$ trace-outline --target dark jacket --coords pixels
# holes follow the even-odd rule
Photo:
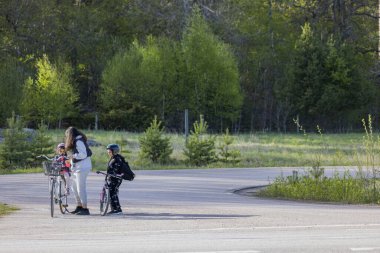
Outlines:
[[[115,174],[119,175],[122,173],[122,169],[121,169],[123,165],[124,157],[118,154],[112,156],[108,163],[107,173],[110,174]]]

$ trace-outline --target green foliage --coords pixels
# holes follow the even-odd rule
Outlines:
[[[184,155],[187,157],[186,162],[191,165],[202,166],[207,165],[215,161],[216,161],[215,146],[215,137],[210,137],[206,136],[208,126],[206,121],[204,121],[202,114],[200,117],[200,122],[196,121],[193,125],[194,131],[192,131],[185,146]]]
[[[151,123],[150,127],[146,129],[145,134],[139,137],[140,149],[140,158],[147,158],[154,163],[161,163],[163,164],[169,162],[170,156],[173,151],[173,149],[170,144],[170,138],[164,137],[164,130],[161,126],[161,121],[158,121],[156,116]]]
[[[356,159],[357,165],[360,171],[364,171],[367,170],[370,177],[370,185],[373,196],[374,202],[379,196],[380,187],[377,183],[377,179],[380,172],[378,165],[380,162],[380,138],[378,135],[376,139],[374,132],[373,131],[373,123],[372,116],[368,115],[368,120],[362,119],[363,127],[365,132],[365,136],[363,138],[364,157],[360,158],[358,153],[356,153]]]
[[[26,80],[23,93],[22,108],[23,115],[29,120],[37,122],[44,120],[49,123],[52,123],[60,119],[65,116],[68,116],[74,109],[74,102],[77,102],[78,97],[72,84],[71,83],[71,67],[64,63],[60,63],[57,65],[53,65],[45,54],[44,57],[36,61],[37,76],[35,80],[30,77]]]
[[[163,118],[178,109],[178,101],[176,79],[177,72],[176,68],[177,54],[176,44],[165,39],[156,39],[149,36],[145,45],[141,45],[138,41],[134,41],[130,48],[115,55],[109,63],[103,73],[103,80],[101,86],[101,95],[102,106],[105,111],[108,111],[108,115],[113,119],[119,114],[123,114],[126,122],[120,122],[119,128],[129,126],[131,121],[136,124],[140,123],[140,128],[148,124],[148,119],[155,115],[159,115]]]
[[[211,119],[214,126],[218,121],[230,123],[233,122],[238,118],[243,97],[240,91],[239,82],[239,74],[236,60],[229,46],[214,35],[201,13],[199,8],[195,7],[190,18],[189,23],[184,32],[183,39],[181,42],[183,55],[185,64],[185,68],[181,75],[182,79],[184,80],[186,93],[182,94],[186,98],[187,106],[195,115],[202,114],[206,115]]]
[[[296,51],[293,68],[294,74],[294,81],[289,90],[294,97],[292,106],[296,109],[297,113],[304,115],[309,115],[316,118],[320,115],[324,115],[333,119],[340,115],[351,116],[346,112],[357,110],[358,111],[373,99],[374,92],[368,83],[367,78],[362,74],[361,67],[355,62],[360,62],[359,58],[352,54],[353,49],[342,42],[335,40],[333,35],[326,41],[320,39],[314,32],[310,24],[306,23],[303,27],[302,33],[296,45]]]
[[[319,113],[316,106],[323,93],[323,89],[325,78],[325,72],[323,68],[323,60],[325,56],[321,44],[315,37],[310,24],[306,23],[302,28],[302,33],[296,45],[296,53],[294,63],[295,64],[294,71],[294,82],[290,91],[293,95],[294,107],[298,109],[298,112],[305,114],[310,114],[315,115]]]
[[[316,176],[307,172],[305,175],[298,177],[296,181],[292,176],[286,177],[279,177],[269,186],[258,194],[261,196],[291,199],[312,200],[351,203],[380,203],[380,193],[377,189],[376,198],[373,198],[373,193],[371,189],[370,181],[366,179],[360,173],[354,176],[347,170],[341,175],[337,172],[334,173],[333,177],[329,178],[322,175],[317,177]]]
[[[225,134],[222,137],[222,143],[218,146],[219,152],[219,156],[218,160],[224,163],[230,163],[236,165],[241,159],[241,154],[239,150],[231,150],[230,145],[234,142],[234,138],[229,134],[229,131],[227,127]]]
[[[31,134],[25,131],[24,130],[24,122],[13,114],[11,118],[7,119],[8,124],[8,128],[4,130],[4,140],[0,147],[0,162],[2,170],[10,170],[25,166],[27,165],[30,160],[31,156],[30,145]]]
[[[21,64],[14,59],[10,57],[0,61],[0,92],[1,96],[0,109],[0,125],[4,125],[6,123],[6,119],[12,116],[12,110],[18,114],[19,105],[21,100],[22,94],[20,91],[22,89],[22,85],[24,81],[24,75],[23,70]]]
[[[39,165],[36,161],[36,156],[44,154],[47,155],[52,154],[52,146],[53,144],[51,139],[47,133],[47,126],[41,123],[36,131],[30,130],[24,128],[25,124],[21,119],[13,114],[13,116],[7,120],[8,124],[8,128],[4,130],[4,140],[0,147],[0,162],[1,166],[0,170],[12,170],[23,169],[27,167]]]
[[[279,131],[293,131],[291,119],[298,114],[309,127],[318,123],[335,131],[361,128],[357,119],[370,111],[376,112],[380,90],[378,83],[378,18],[378,1],[358,0],[349,2],[342,0],[338,8],[329,0],[302,0],[286,1],[248,0],[198,1],[138,1],[134,0],[122,1],[0,1],[0,93],[4,94],[0,104],[0,124],[4,125],[12,110],[17,113],[22,102],[22,117],[34,126],[42,119],[50,125],[62,116],[65,124],[77,123],[75,116],[65,114],[72,109],[60,110],[54,107],[55,115],[47,115],[38,103],[52,94],[43,94],[41,99],[32,96],[38,82],[35,67],[36,59],[42,58],[44,53],[57,68],[62,57],[72,70],[70,82],[76,90],[73,94],[80,95],[76,104],[81,113],[99,113],[101,127],[112,129],[122,128],[135,131],[143,131],[149,124],[152,117],[157,114],[168,129],[181,130],[183,125],[179,118],[184,109],[190,109],[190,116],[201,114],[207,115],[210,130],[222,132],[228,127],[237,131],[273,131],[274,127]],[[133,51],[137,51],[139,60],[122,66],[104,86],[110,86],[111,94],[122,94],[124,103],[115,105],[115,95],[103,100],[103,78],[109,70],[108,62],[126,51],[133,56]],[[305,22],[309,23],[312,39],[301,38],[305,32]],[[23,99],[37,102],[20,101],[21,89],[27,94]],[[24,76],[31,76],[30,80],[25,82]],[[116,83],[123,83],[121,90]],[[87,128],[87,122],[80,122]]]
[[[321,129],[317,125],[317,131],[325,147],[321,152],[315,151],[314,158],[311,163],[311,168],[306,170],[306,174],[300,177],[296,176],[281,177],[277,177],[274,182],[259,194],[263,196],[296,199],[341,202],[348,203],[380,203],[380,182],[377,176],[379,172],[378,170],[380,149],[380,139],[374,137],[372,125],[372,118],[369,114],[368,121],[362,120],[365,133],[363,140],[363,145],[364,152],[357,151],[353,154],[357,169],[356,171],[345,170],[342,176],[336,171],[330,179],[325,174],[325,169],[321,167],[323,160],[323,154],[328,148]],[[303,132],[305,137],[308,138],[306,132],[298,121],[294,121]]]
[[[33,137],[30,144],[31,157],[34,158],[39,155],[47,155],[51,154],[53,150],[52,148],[54,145],[51,138],[50,137],[47,133],[47,125],[46,125],[42,122],[41,122],[38,127],[38,128],[33,136]]]

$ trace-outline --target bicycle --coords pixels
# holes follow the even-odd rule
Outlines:
[[[108,174],[100,171],[96,171],[97,174],[100,174],[105,175],[105,179],[104,184],[100,193],[100,197],[99,201],[100,206],[99,207],[101,217],[106,215],[111,201],[110,196],[109,186],[107,181],[108,177],[114,177],[119,179],[123,179],[120,177],[112,174]]]
[[[68,197],[65,193],[66,184],[65,179],[62,173],[62,168],[60,163],[55,163],[53,158],[50,158],[44,155],[40,155],[42,156],[37,156],[37,158],[43,158],[47,160],[42,162],[44,170],[44,174],[49,177],[49,184],[50,206],[50,213],[52,218],[54,215],[54,206],[55,204],[59,205],[60,210],[61,214],[70,213],[68,206]]]

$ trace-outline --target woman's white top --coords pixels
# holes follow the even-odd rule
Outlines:
[[[84,171],[91,171],[92,168],[91,157],[87,157],[87,154],[86,147],[82,140],[79,140],[83,137],[80,135],[76,137],[77,141],[76,142],[76,148],[78,152],[73,154],[73,158],[80,160],[75,163],[74,164],[71,159],[72,168],[71,166],[71,168],[73,172]]]

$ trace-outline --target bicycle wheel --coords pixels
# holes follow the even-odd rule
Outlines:
[[[58,202],[60,209],[61,213],[64,214],[67,212],[68,212],[67,207],[68,206],[67,201],[67,195],[65,195],[65,182],[61,180],[59,180],[59,190],[58,194],[59,198]]]
[[[54,195],[55,191],[56,183],[54,179],[51,179],[50,184],[50,213],[52,218],[54,215],[54,211],[55,193]]]
[[[104,186],[100,194],[100,212],[101,216],[102,216],[106,215],[110,202],[110,196],[109,189],[105,187]]]

